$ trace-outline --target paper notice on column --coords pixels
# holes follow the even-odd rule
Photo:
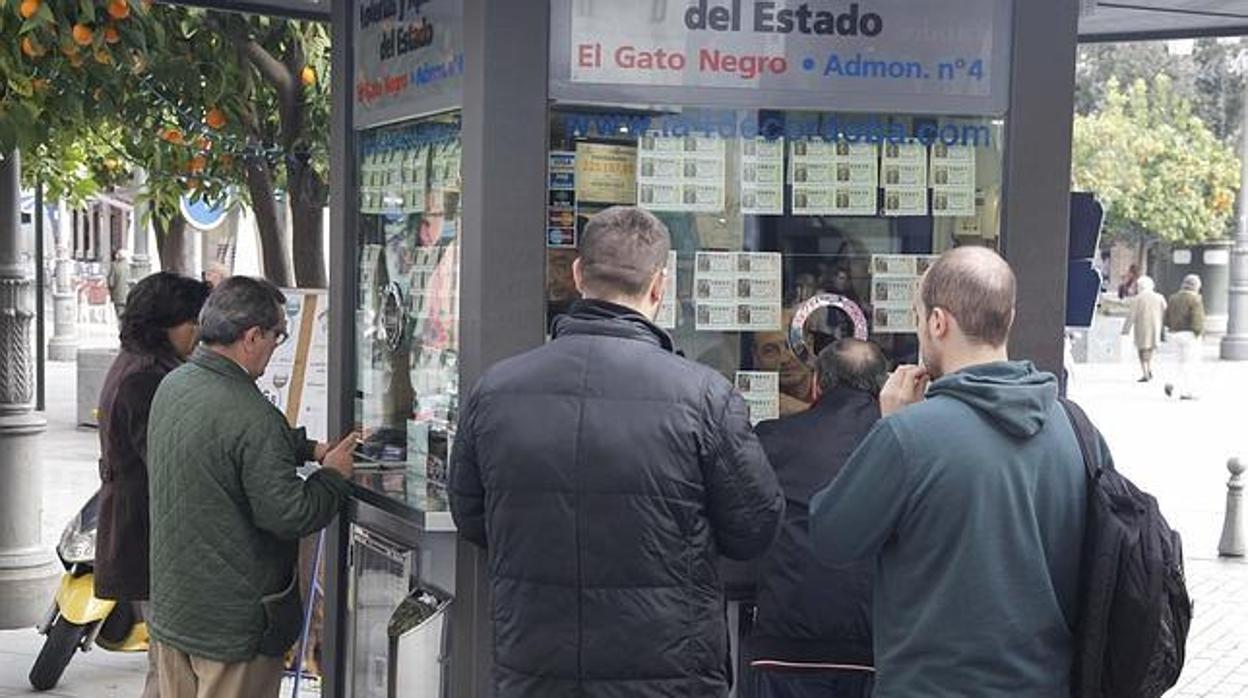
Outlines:
[[[640,138],[636,166],[638,206],[657,211],[718,213],[724,211],[726,190],[726,142],[723,138],[698,136],[668,137],[652,132]]]
[[[741,176],[740,185],[742,213],[754,215],[783,215],[784,163],[784,138],[773,139],[759,138],[754,140],[741,139]]]
[[[738,371],[735,375],[735,386],[744,399],[749,411],[749,418],[752,426],[763,420],[775,419],[779,418],[779,395],[778,380],[780,375],[776,372]]]
[[[677,255],[676,251],[671,251],[668,256],[666,281],[664,295],[656,319],[656,324],[661,328],[669,330],[675,329],[678,321],[677,311],[678,307],[677,296]]]
[[[971,146],[936,143],[931,146],[930,182],[932,189],[932,216],[939,217],[970,216],[975,215],[975,191],[976,185],[975,162],[975,149]]]
[[[776,253],[733,252],[698,252],[695,259],[694,294],[696,320],[695,325],[697,331],[777,331],[781,329],[781,255]]]

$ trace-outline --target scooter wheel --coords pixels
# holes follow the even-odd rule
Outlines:
[[[90,626],[71,623],[62,617],[58,617],[48,631],[45,642],[29,674],[29,682],[36,691],[48,690],[54,687],[58,682],[68,664],[80,646]]]

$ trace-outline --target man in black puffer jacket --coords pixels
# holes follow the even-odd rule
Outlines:
[[[728,634],[717,557],[748,559],[763,554],[775,534],[785,504],[774,475],[750,427],[744,402],[720,374],[675,355],[671,338],[652,323],[664,293],[670,237],[664,225],[649,213],[630,207],[613,207],[591,218],[584,231],[573,277],[584,298],[556,322],[552,343],[493,366],[475,387],[460,418],[451,471],[451,508],[461,536],[488,548],[494,632],[494,694],[502,698],[723,697],[729,688]]]

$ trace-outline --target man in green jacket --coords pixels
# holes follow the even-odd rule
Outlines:
[[[165,698],[264,698],[278,696],[285,656],[301,630],[301,607],[295,569],[299,538],[325,527],[340,510],[348,494],[355,437],[350,435],[334,446],[307,441],[301,429],[290,429],[282,413],[266,400],[253,381],[263,373],[274,351],[287,337],[283,294],[269,282],[236,276],[218,285],[200,313],[200,345],[188,363],[167,375],[154,396],[148,432],[148,453],[151,518],[151,632],[159,648],[160,694]],[[325,465],[303,480],[296,469],[312,459]]]

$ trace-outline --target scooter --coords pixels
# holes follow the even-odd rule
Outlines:
[[[93,589],[98,505],[98,493],[91,497],[66,527],[56,548],[57,553],[65,569],[52,605],[38,629],[47,638],[28,676],[31,686],[38,691],[49,690],[57,684],[65,669],[77,651],[88,652],[95,644],[110,651],[146,652],[150,643],[146,623],[138,619],[132,603],[95,598]]]

